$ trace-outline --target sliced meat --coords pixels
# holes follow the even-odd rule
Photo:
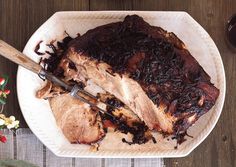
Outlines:
[[[66,53],[66,57],[79,69],[76,76],[91,80],[96,84],[108,92],[114,95],[124,103],[145,122],[150,129],[160,131],[169,134],[173,134],[186,131],[200,116],[210,110],[214,104],[219,94],[219,90],[211,83],[208,75],[188,51],[182,41],[178,39],[176,35],[168,32],[159,27],[155,27],[150,25],[138,16],[134,15],[132,16],[127,16],[123,22],[112,23],[98,27],[89,31],[83,35],[72,40]]]
[[[64,90],[60,87],[53,84],[49,81],[46,81],[45,85],[39,90],[36,92],[36,96],[37,98],[46,99],[58,96],[59,95],[65,93],[65,90]]]
[[[131,79],[125,75],[121,77],[120,75],[116,74],[111,74],[106,71],[110,69],[106,64],[102,63],[97,64],[96,61],[90,60],[86,56],[80,55],[73,51],[68,53],[68,58],[74,62],[79,62],[75,64],[79,68],[84,67],[86,71],[86,76],[83,78],[88,78],[94,81],[97,85],[101,87],[105,90],[114,95],[124,103],[134,112],[138,115],[140,119],[144,121],[150,129],[158,129],[159,131],[163,130],[168,132],[172,132],[173,127],[172,119],[166,118],[170,116],[164,113],[166,106],[162,105],[157,107],[149,98],[138,83]]]
[[[68,140],[72,143],[78,143],[89,144],[94,143],[103,138],[105,134],[103,129],[103,125],[101,123],[101,119],[98,113],[98,112],[92,110],[89,106],[89,105],[82,102],[68,94],[64,94],[59,96],[52,98],[49,99],[50,104],[58,126],[61,128],[63,133]]]
[[[52,87],[52,83],[49,81],[47,81],[45,85],[40,89],[36,92],[36,97],[38,98],[45,99],[53,96],[51,94]]]

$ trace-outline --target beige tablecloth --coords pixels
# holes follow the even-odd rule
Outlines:
[[[5,130],[0,131],[7,136],[8,141],[4,144],[0,143],[0,159],[13,159],[24,160],[31,163],[35,164],[40,167],[164,167],[163,159],[152,158],[150,159],[101,159],[77,158],[61,158],[56,156],[41,143],[34,135],[29,129],[17,129],[15,136],[11,131]]]

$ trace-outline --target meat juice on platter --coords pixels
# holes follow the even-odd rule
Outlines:
[[[131,140],[122,139],[122,141],[128,144],[143,144],[149,141],[157,143],[152,133],[162,133],[164,137],[171,136],[180,144],[185,140],[184,138],[187,133],[187,129],[197,121],[201,116],[209,111],[215,103],[219,95],[219,91],[211,82],[209,76],[189,52],[184,44],[174,33],[165,31],[161,28],[150,25],[137,15],[125,16],[124,21],[112,23],[97,27],[88,31],[84,34],[73,39],[68,36],[61,42],[57,42],[57,48],[52,42],[49,46],[54,51],[44,53],[38,52],[39,48],[37,44],[35,52],[42,56],[41,63],[45,69],[51,72],[62,79],[69,84],[79,83],[86,91],[93,91],[88,88],[88,82],[92,82],[95,85],[100,88],[101,92],[97,92],[96,96],[101,99],[118,107],[118,109],[106,108],[108,112],[118,119],[115,120],[107,115],[102,114],[77,99],[73,99],[70,95],[61,88],[54,85],[48,82],[45,87],[37,92],[37,97],[48,99],[58,125],[67,139],[72,143],[90,144],[98,142],[104,138],[110,129],[123,133],[132,135]],[[43,54],[47,54],[52,55],[47,59]]]

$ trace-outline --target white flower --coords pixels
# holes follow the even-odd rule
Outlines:
[[[15,117],[14,116],[10,116],[9,118],[12,122],[15,121]]]
[[[14,121],[10,124],[7,125],[8,130],[9,129],[16,128],[19,126],[19,121],[17,120],[15,121]]]
[[[17,120],[13,122],[14,126],[14,128],[18,128],[19,126],[19,121]]]
[[[0,126],[4,125],[5,124],[5,120],[1,119],[0,120]]]
[[[7,127],[9,129],[11,129],[15,127],[11,124],[8,124]]]

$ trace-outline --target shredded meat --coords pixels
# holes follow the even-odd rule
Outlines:
[[[189,52],[184,44],[174,33],[166,31],[159,27],[151,26],[140,17],[136,15],[126,17],[123,21],[100,26],[87,32],[83,35],[73,39],[69,37],[58,43],[58,49],[52,44],[49,45],[54,52],[45,52],[52,56],[47,59],[43,60],[45,69],[69,83],[81,83],[83,88],[89,87],[88,81],[91,81],[103,91],[101,98],[108,93],[112,97],[123,103],[125,107],[121,110],[109,111],[114,115],[121,118],[125,121],[120,124],[108,117],[103,115],[92,114],[92,110],[87,108],[83,110],[85,114],[78,113],[80,107],[86,105],[78,100],[68,104],[75,107],[72,111],[66,103],[66,106],[61,106],[60,99],[67,101],[72,100],[64,93],[58,93],[54,97],[56,91],[49,91],[55,87],[49,84],[36,94],[37,96],[43,98],[49,97],[52,108],[58,124],[62,129],[66,137],[72,142],[89,143],[94,142],[100,139],[104,136],[103,127],[105,130],[108,126],[112,126],[124,133],[133,133],[134,136],[132,142],[124,141],[130,144],[138,143],[139,144],[147,142],[148,129],[161,132],[165,135],[173,135],[180,143],[184,141],[184,137],[188,128],[192,125],[204,114],[210,110],[215,103],[219,95],[219,91],[211,82],[209,76]],[[61,116],[61,110],[58,106],[63,108],[68,107],[69,116],[65,115]],[[102,120],[103,125],[96,122],[92,127],[89,121],[91,117],[94,119]],[[62,124],[62,118],[68,123]],[[71,131],[77,132],[71,136]],[[127,120],[133,120],[128,124]],[[86,128],[86,132],[81,130]]]
[[[85,72],[79,74],[85,78],[93,80],[94,82],[108,92],[114,95],[130,108],[142,120],[143,120],[150,129],[159,131],[169,134],[183,133],[202,115],[211,109],[215,102],[219,94],[219,90],[211,83],[208,75],[188,51],[182,41],[177,38],[177,36],[172,33],[167,32],[159,27],[155,27],[150,25],[137,15],[127,16],[123,22],[112,23],[90,30],[86,33],[70,42],[66,57],[75,64],[76,68],[83,68]]]

